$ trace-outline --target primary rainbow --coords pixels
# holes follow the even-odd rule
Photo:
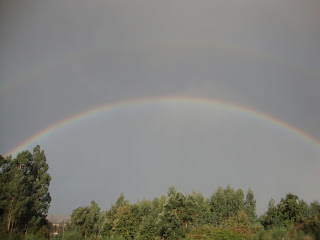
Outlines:
[[[254,109],[229,102],[216,99],[201,98],[197,98],[188,96],[169,96],[167,97],[155,97],[141,98],[107,103],[87,110],[57,122],[38,132],[17,146],[6,154],[5,156],[11,155],[15,155],[19,152],[27,148],[31,145],[35,143],[40,138],[48,135],[54,131],[65,126],[89,116],[102,112],[105,112],[114,109],[118,108],[151,103],[195,103],[207,105],[215,105],[220,106],[223,108],[233,110],[239,112],[246,113],[257,117],[261,119],[285,129],[306,140],[312,143],[316,146],[320,148],[320,144],[319,140],[318,140],[299,129],[285,122],[259,111]]]

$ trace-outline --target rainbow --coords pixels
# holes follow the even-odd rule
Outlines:
[[[153,97],[134,99],[120,101],[103,104],[93,108],[87,110],[57,122],[38,132],[8,152],[5,156],[11,155],[15,155],[19,152],[24,150],[32,145],[41,138],[50,134],[58,129],[90,116],[93,116],[97,114],[115,109],[126,107],[130,107],[139,105],[157,103],[178,103],[193,104],[195,103],[203,105],[215,105],[223,108],[257,117],[259,119],[264,120],[272,124],[282,128],[310,142],[316,146],[320,148],[320,142],[315,138],[311,136],[299,129],[285,122],[275,118],[260,111],[244,106],[229,102],[216,99],[200,98],[193,97],[187,96],[168,96],[164,97]]]

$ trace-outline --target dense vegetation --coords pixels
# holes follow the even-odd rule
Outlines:
[[[242,189],[234,190],[230,185],[225,188],[219,187],[215,193],[208,199],[199,192],[195,192],[185,195],[178,191],[173,187],[169,188],[168,194],[152,200],[144,200],[131,204],[125,200],[123,193],[106,213],[102,211],[93,200],[90,206],[76,208],[72,213],[69,229],[75,231],[85,239],[211,239],[233,239],[237,240],[248,239],[319,239],[320,219],[320,202],[314,201],[310,205],[289,192],[276,206],[271,199],[267,212],[258,219],[255,212],[256,204],[253,191],[249,189],[245,195]]]
[[[73,210],[70,221],[65,224],[60,224],[59,234],[55,236],[49,233],[52,228],[45,219],[51,198],[48,189],[51,176],[47,173],[48,167],[44,153],[38,145],[31,154],[28,150],[18,154],[16,158],[0,156],[1,163],[0,168],[0,215],[1,239],[50,239],[62,240],[83,239],[87,240],[118,239],[214,239],[218,240],[227,239],[241,240],[250,239],[320,239],[320,204],[317,200],[309,204],[299,199],[296,195],[289,193],[277,203],[272,198],[269,202],[267,211],[258,218],[256,214],[256,202],[253,191],[249,188],[246,193],[241,189],[236,190],[229,185],[224,188],[220,187],[209,197],[204,196],[201,192],[193,192],[189,194],[184,194],[178,191],[174,187],[170,187],[167,194],[150,200],[145,199],[131,204],[122,193],[114,204],[106,211],[102,211],[96,202],[92,201],[90,206],[82,206]]]
[[[40,150],[40,146],[36,146],[31,154],[29,151],[24,151],[20,153],[12,160],[12,156],[4,157],[0,155],[0,238],[4,239],[10,236],[39,234],[43,236],[48,235],[46,216],[51,199],[48,190],[51,178],[47,171],[48,171],[48,166],[46,162],[46,158],[43,150]]]

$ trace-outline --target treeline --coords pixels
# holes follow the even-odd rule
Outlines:
[[[84,239],[99,239],[99,237],[122,237],[126,239],[154,239],[158,238],[171,239],[180,239],[195,226],[206,225],[213,225],[229,223],[245,224],[249,225],[254,224],[257,220],[255,212],[255,202],[253,193],[249,188],[245,199],[243,191],[239,188],[236,192],[231,186],[224,189],[220,187],[214,195],[209,199],[205,197],[200,193],[193,193],[185,195],[178,191],[173,187],[169,188],[168,194],[152,200],[144,200],[131,204],[126,200],[122,193],[112,207],[105,212],[101,212],[97,204],[93,200],[90,206],[77,208],[72,212],[71,219],[71,226],[78,230]]]
[[[267,211],[258,218],[256,214],[256,202],[253,191],[249,188],[246,193],[241,189],[236,190],[229,185],[224,188],[220,187],[209,197],[204,196],[201,192],[193,192],[185,195],[171,186],[167,194],[150,200],[143,200],[131,204],[122,193],[114,204],[106,211],[102,211],[96,202],[92,201],[90,206],[78,207],[72,211],[70,222],[60,225],[59,234],[54,237],[52,225],[46,221],[46,217],[51,199],[48,189],[51,178],[48,172],[48,166],[44,152],[37,145],[32,152],[26,151],[21,152],[14,159],[10,156],[5,158],[0,155],[0,239],[22,239],[26,240],[37,239],[74,240],[79,239],[92,240],[115,239],[167,239],[171,240],[180,239],[231,239],[235,240],[256,239],[311,239],[320,240],[320,203],[316,200],[309,204],[294,194],[289,193],[277,203],[272,198],[269,202]]]
[[[49,237],[49,231],[47,227],[47,222],[46,217],[51,199],[50,195],[48,190],[51,178],[48,172],[48,166],[44,152],[39,146],[36,146],[31,154],[29,151],[24,151],[20,153],[13,159],[12,156],[4,157],[0,155],[0,239],[3,239],[29,235],[39,235]]]
[[[204,196],[201,192],[194,192],[184,195],[173,187],[169,188],[168,194],[152,200],[143,200],[132,204],[125,199],[122,193],[108,211],[101,211],[98,205],[93,200],[90,206],[76,208],[72,213],[69,230],[73,230],[73,234],[77,233],[83,239],[183,239],[201,239],[205,231],[213,233],[212,238],[203,238],[206,239],[277,239],[274,235],[279,236],[283,239],[305,239],[297,236],[308,236],[308,239],[319,239],[320,219],[320,203],[315,201],[309,204],[289,192],[276,206],[274,200],[270,201],[267,212],[258,218],[256,214],[256,203],[253,192],[250,188],[245,195],[242,189],[236,190],[230,186],[225,188],[219,187],[215,193],[209,198]]]

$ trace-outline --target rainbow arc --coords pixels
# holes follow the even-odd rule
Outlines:
[[[320,142],[315,138],[311,136],[299,129],[287,123],[269,115],[260,111],[244,106],[229,102],[216,99],[200,98],[191,97],[187,96],[168,96],[164,97],[153,97],[133,99],[108,103],[97,106],[89,109],[57,122],[38,132],[14,148],[5,155],[15,155],[19,152],[29,147],[43,137],[49,135],[56,130],[90,116],[120,108],[129,108],[134,106],[147,104],[166,103],[183,103],[188,104],[213,105],[219,106],[223,108],[253,116],[257,118],[268,122],[279,127],[283,128],[299,137],[300,137],[320,148]]]

